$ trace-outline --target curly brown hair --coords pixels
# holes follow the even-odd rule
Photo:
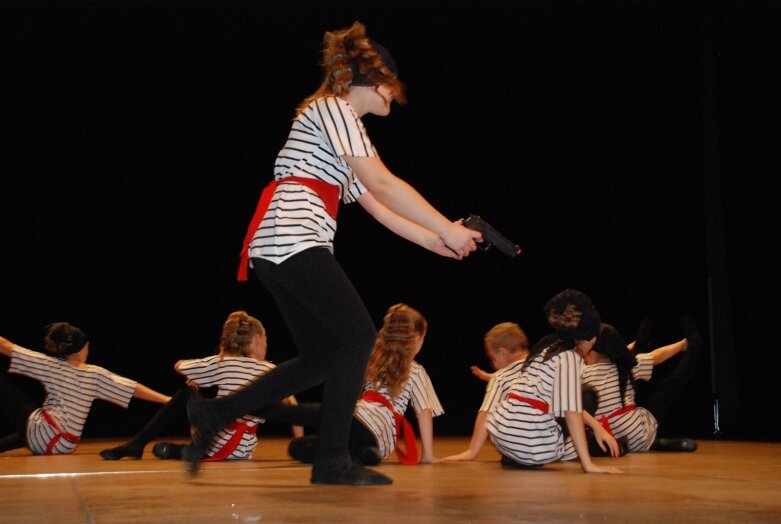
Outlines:
[[[366,26],[357,20],[348,28],[326,32],[324,36],[321,65],[324,71],[324,78],[318,89],[299,104],[295,114],[300,114],[312,100],[327,95],[344,96],[348,93],[353,82],[354,68],[362,75],[368,78],[374,86],[386,85],[391,88],[395,100],[400,104],[406,104],[405,87],[374,47],[366,32]]]
[[[249,356],[249,351],[252,338],[255,334],[265,335],[265,329],[258,319],[254,318],[244,311],[233,311],[224,322],[220,339],[219,354],[221,358],[227,355],[234,355]]]
[[[412,362],[415,356],[416,342],[416,336],[425,336],[427,329],[427,321],[420,312],[405,304],[400,303],[389,308],[384,318],[382,327],[378,333],[373,351],[370,357],[366,376],[368,381],[375,386],[385,386],[392,397],[398,396],[402,386],[409,377]]]

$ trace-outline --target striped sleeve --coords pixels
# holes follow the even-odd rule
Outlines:
[[[127,407],[134,394],[137,384],[137,382],[131,379],[123,377],[98,366],[89,366],[96,376],[96,386],[95,397],[115,404],[122,407]]]
[[[569,411],[582,412],[582,393],[581,389],[583,370],[583,359],[572,350],[562,352],[554,357],[557,361],[555,368],[553,387],[551,393],[551,402],[550,407],[552,415],[560,417],[564,416],[564,412]]]
[[[652,376],[654,364],[653,363],[653,356],[649,353],[639,354],[636,356],[638,364],[632,368],[632,377],[636,380],[650,381]]]
[[[429,376],[423,367],[416,362],[413,362],[413,371],[410,375],[408,383],[411,390],[411,397],[410,401],[416,413],[430,408],[433,416],[439,416],[444,413],[444,409],[437,396]]]

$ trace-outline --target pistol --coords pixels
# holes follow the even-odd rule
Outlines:
[[[463,220],[463,225],[468,228],[478,231],[483,235],[483,242],[477,246],[484,251],[490,249],[491,246],[495,246],[497,250],[512,258],[521,253],[521,248],[513,242],[500,233],[478,215],[470,214],[467,218]]]

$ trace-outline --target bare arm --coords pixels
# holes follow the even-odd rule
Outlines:
[[[613,467],[601,467],[594,464],[589,453],[586,439],[584,421],[582,413],[574,411],[565,411],[565,417],[572,441],[580,461],[583,471],[587,473],[623,473],[620,469]]]
[[[482,235],[459,224],[451,222],[438,211],[416,190],[410,185],[390,172],[379,157],[358,157],[344,156],[345,160],[359,179],[369,190],[377,200],[394,213],[432,232],[441,238],[447,246],[455,252],[459,259],[476,250],[476,241],[482,240]]]
[[[483,370],[477,366],[473,364],[470,368],[471,373],[476,377],[481,380],[488,382],[496,373],[489,373]]]
[[[422,453],[420,463],[425,463],[429,464],[439,462],[439,459],[435,458],[433,452],[433,417],[431,409],[424,409],[417,413],[417,417],[421,440],[422,448]]]
[[[459,258],[454,252],[447,247],[442,239],[435,233],[395,213],[374,198],[371,193],[366,193],[357,200],[369,214],[388,229],[405,239],[442,256],[454,258]]]
[[[0,353],[8,357],[11,357],[13,351],[12,350],[14,344],[5,338],[0,336]]]
[[[479,411],[475,421],[469,449],[456,455],[449,456],[444,458],[443,461],[447,462],[466,461],[470,461],[474,459],[482,448],[488,436],[488,433],[485,422],[487,417],[488,411]]]
[[[157,403],[164,404],[171,400],[171,397],[158,392],[147,387],[142,384],[138,383],[137,384],[132,397],[143,400]]]
[[[654,366],[655,366],[665,361],[679,353],[686,350],[688,346],[687,339],[683,339],[675,343],[657,348],[649,353],[652,357]]]
[[[590,427],[594,433],[597,443],[603,451],[606,451],[605,445],[610,448],[611,456],[616,457],[620,456],[620,450],[617,442],[613,436],[591,415],[585,411],[583,413],[584,423]]]

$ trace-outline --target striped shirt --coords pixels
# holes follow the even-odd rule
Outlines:
[[[401,388],[401,392],[395,398],[391,398],[386,386],[376,386],[367,381],[364,386],[364,391],[375,390],[390,400],[395,412],[403,415],[411,403],[416,414],[430,408],[434,417],[442,415],[444,410],[436,394],[429,376],[423,367],[418,363],[413,361],[408,379]],[[359,400],[355,408],[354,416],[367,427],[374,436],[382,457],[386,459],[396,448],[396,422],[392,413],[381,403]]]
[[[516,375],[509,384],[496,380],[503,375],[498,374],[490,382],[486,396],[494,399],[486,418],[486,426],[493,443],[500,453],[522,464],[529,465],[541,465],[561,459],[565,443],[561,428],[555,419],[565,416],[566,411],[582,412],[581,378],[583,370],[583,360],[578,354],[570,350],[561,352],[547,360],[542,360],[549,349],[545,349],[535,357],[525,371]],[[549,413],[544,413],[537,408],[507,396],[510,393],[544,402],[549,406]],[[490,390],[501,386],[507,394],[494,393]]]
[[[319,180],[338,187],[340,199],[346,204],[354,202],[367,191],[354,174],[343,157],[376,157],[377,153],[367,134],[362,122],[351,106],[344,99],[333,96],[324,96],[313,101],[294,120],[286,143],[277,156],[274,171],[275,181],[292,176]],[[315,191],[301,184],[291,182],[279,184],[264,217],[250,244],[248,257],[262,258],[278,264],[295,254],[312,247],[325,247],[333,252],[333,242],[336,231],[336,219],[328,214],[321,198]]]
[[[624,394],[624,403],[622,404],[620,394],[618,371],[615,365],[610,362],[600,362],[585,366],[583,382],[585,386],[593,388],[597,392],[598,398],[598,406],[594,418],[599,419],[610,414],[626,405],[635,402],[635,391],[631,384],[627,384]],[[627,437],[629,451],[648,451],[655,440],[658,424],[653,415],[648,410],[638,407],[634,410],[609,419],[611,430],[616,438]],[[631,373],[634,380],[650,381],[654,367],[652,354],[637,354],[637,365],[632,368]]]
[[[218,386],[217,397],[225,396],[241,388],[258,377],[264,375],[276,367],[273,363],[242,356],[227,355],[221,358],[218,354],[203,358],[179,361],[178,371],[191,381],[201,387]],[[234,451],[225,460],[250,460],[257,445],[257,438],[254,433],[244,432],[241,441]],[[217,453],[230,439],[235,431],[226,428],[220,431],[206,451],[206,455],[211,456]],[[253,428],[264,422],[263,418],[246,415],[237,419],[236,423],[245,423],[248,428]]]
[[[49,444],[61,431],[80,438],[93,401],[99,399],[111,402],[124,408],[128,406],[137,385],[135,381],[117,375],[101,367],[93,365],[74,366],[60,359],[14,345],[8,371],[33,378],[41,382],[45,389],[45,398],[42,406],[31,413],[28,419],[26,433],[28,447],[36,455],[45,454]],[[68,454],[73,452],[78,444],[61,437],[51,451],[52,454]],[[43,409],[47,412],[59,427],[59,432],[44,418]]]

